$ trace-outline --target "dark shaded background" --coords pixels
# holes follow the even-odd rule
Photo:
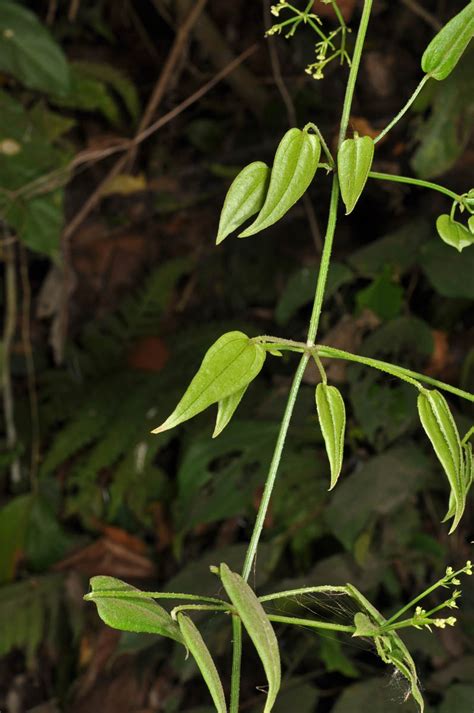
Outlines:
[[[12,381],[14,437],[3,440],[0,460],[0,711],[210,713],[207,693],[191,660],[169,642],[109,630],[82,600],[90,576],[107,573],[146,588],[216,594],[218,586],[208,567],[221,561],[241,567],[296,361],[291,356],[268,361],[227,430],[212,442],[213,413],[209,411],[159,438],[148,433],[169,414],[214,338],[232,329],[304,340],[310,312],[331,181],[319,172],[307,195],[280,223],[254,238],[214,244],[219,212],[229,182],[242,166],[254,160],[271,161],[279,139],[290,123],[317,122],[331,146],[335,144],[347,72],[333,63],[320,83],[303,72],[314,55],[314,36],[303,27],[292,40],[263,38],[270,10],[265,2],[210,0],[189,33],[182,32],[193,3],[186,0],[24,2],[49,29],[83,80],[65,100],[35,89],[0,71],[0,89],[23,107],[35,132],[41,122],[50,148],[46,192],[65,190],[56,243],[50,223],[23,233],[6,210],[2,238],[4,325],[17,307],[7,362]],[[344,470],[336,490],[328,495],[329,472],[314,407],[315,372],[308,372],[300,394],[253,582],[266,591],[308,584],[353,582],[384,611],[390,612],[442,575],[447,564],[462,565],[472,554],[472,508],[452,537],[441,521],[447,506],[448,485],[418,424],[413,389],[390,378],[333,361],[328,367],[329,378],[343,391],[349,415]],[[371,181],[356,210],[338,225],[320,341],[415,368],[465,389],[474,389],[474,249],[458,254],[440,242],[433,224],[451,205],[439,193]],[[383,667],[366,644],[284,628],[279,632],[286,673],[283,695],[274,712],[324,713],[412,711],[403,682]],[[413,109],[377,149],[374,170],[431,178],[461,193],[471,188],[473,157],[470,135],[474,93],[471,51],[446,82],[430,84]],[[351,129],[375,136],[404,103],[422,76],[418,58],[438,27],[465,4],[443,0],[376,0],[351,117]],[[407,634],[431,712],[472,713],[474,697],[474,590],[466,582],[457,628]],[[127,153],[117,148],[209,83],[242,52],[255,48],[238,68]],[[225,681],[230,679],[230,631],[226,622],[212,616],[199,622]],[[248,642],[245,646],[242,711],[261,711],[263,674]],[[353,613],[347,601],[304,601],[320,617],[350,623]],[[453,398],[449,401],[463,434],[473,423],[470,405]],[[343,2],[352,26],[357,27],[361,2]],[[315,3],[329,25],[334,21],[327,6]],[[16,277],[15,293],[8,292],[8,274]],[[50,173],[62,166],[57,185]],[[120,177],[102,184],[111,170]]]

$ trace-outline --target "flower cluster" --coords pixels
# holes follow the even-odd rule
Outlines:
[[[322,28],[322,22],[319,16],[312,12],[313,0],[308,3],[304,11],[299,10],[285,0],[281,1],[271,7],[271,12],[274,17],[279,17],[283,10],[289,11],[292,15],[282,22],[275,24],[267,30],[266,37],[283,33],[286,39],[292,37],[301,23],[310,26],[320,39],[315,46],[316,61],[306,67],[305,72],[315,79],[320,79],[324,77],[324,68],[332,61],[338,58],[341,64],[347,62],[350,66],[350,58],[346,50],[346,36],[349,31],[338,8],[336,0],[324,0],[325,4],[333,4],[339,24],[337,29],[326,34]],[[341,39],[340,46],[336,46],[334,40],[339,35]]]

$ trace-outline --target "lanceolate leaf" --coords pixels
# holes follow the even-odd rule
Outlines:
[[[351,213],[355,206],[364,188],[372,165],[374,152],[374,141],[368,136],[361,137],[356,136],[352,139],[346,139],[342,144],[337,157],[338,169],[338,174],[342,198],[346,207],[346,214]]]
[[[448,22],[432,40],[423,54],[421,62],[422,70],[437,80],[443,80],[450,74],[458,62],[474,34],[474,4],[472,0],[468,5]]]
[[[346,415],[344,402],[340,393],[336,387],[321,383],[316,387],[316,403],[319,420],[331,469],[331,474],[330,491],[336,484],[342,468]]]
[[[270,168],[263,162],[253,162],[244,168],[236,177],[228,190],[221,213],[216,244],[220,243],[230,234],[261,209],[264,203],[270,174]]]
[[[206,683],[218,713],[227,713],[227,709],[223,687],[217,669],[210,653],[199,631],[190,618],[182,613],[178,613],[178,624],[186,646],[191,653]]]
[[[193,417],[214,403],[220,402],[227,397],[246,386],[255,378],[262,368],[266,355],[264,348],[260,345],[253,343],[243,332],[233,331],[225,334],[218,339],[206,354],[197,373],[191,382],[183,397],[173,412],[164,423],[152,432],[157,433],[167,430]]]
[[[431,442],[438,458],[444,469],[451,487],[452,499],[454,506],[454,519],[450,533],[456,528],[462,516],[465,505],[465,489],[463,485],[463,477],[464,463],[461,442],[457,428],[444,396],[438,391],[425,389],[418,395],[418,411],[423,427]]]
[[[220,564],[220,575],[225,590],[255,647],[263,665],[268,682],[268,693],[264,713],[270,713],[275,702],[281,683],[281,666],[278,642],[272,626],[261,604],[253,591],[241,576],[231,571],[226,564]]]
[[[183,638],[177,625],[166,610],[159,605],[151,598],[143,598],[136,596],[139,590],[116,578],[107,576],[97,576],[92,578],[90,582],[92,591],[84,597],[88,601],[92,601],[96,604],[99,616],[110,627],[125,631],[156,634],[172,639],[183,644]]]
[[[294,128],[288,131],[281,141],[276,152],[270,179],[270,183],[264,204],[256,219],[247,229],[240,233],[239,237],[248,237],[270,226],[282,218],[285,214],[303,195],[312,181],[316,172],[321,151],[321,145],[318,137],[305,131]]]
[[[471,233],[472,234],[474,234],[474,215],[472,215],[468,220],[468,226]]]
[[[238,391],[218,402],[218,411],[215,428],[212,437],[215,438],[221,433],[228,424],[244,395],[248,387],[248,384]]]
[[[1,0],[0,5],[0,70],[9,74],[27,87],[45,92],[62,94],[68,91],[70,79],[68,63],[61,49],[54,40],[50,33],[42,24],[34,14],[20,5],[6,0]]]
[[[437,231],[442,240],[449,245],[454,247],[460,252],[467,246],[474,244],[474,236],[470,230],[457,221],[453,220],[448,214],[444,214],[439,216],[436,222]]]

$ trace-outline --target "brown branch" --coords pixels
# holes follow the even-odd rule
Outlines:
[[[37,486],[37,475],[40,456],[40,439],[39,416],[38,399],[35,367],[31,339],[31,286],[29,281],[27,252],[25,246],[20,242],[19,246],[20,254],[20,272],[22,288],[22,308],[21,331],[25,357],[28,391],[30,404],[31,424],[31,450],[30,473],[30,481],[32,490],[36,492]]]
[[[5,245],[4,250],[5,276],[5,306],[3,340],[3,352],[1,356],[0,371],[1,375],[6,441],[8,448],[13,450],[17,444],[17,434],[14,415],[14,402],[11,371],[11,354],[16,327],[17,313],[17,290],[16,267],[16,250],[15,245]],[[15,456],[10,466],[11,482],[16,485],[21,481],[20,460]]]

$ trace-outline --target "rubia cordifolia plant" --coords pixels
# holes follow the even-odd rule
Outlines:
[[[285,29],[290,36],[301,23],[309,25],[318,33],[317,63],[310,72],[318,79],[329,59],[338,58],[351,64],[340,125],[337,157],[333,156],[316,124],[288,130],[277,148],[272,168],[258,160],[243,169],[232,183],[223,205],[217,237],[218,244],[256,215],[238,236],[242,238],[254,235],[278,221],[304,194],[320,167],[333,177],[326,233],[307,339],[304,343],[267,335],[250,338],[239,330],[224,334],[209,348],[198,371],[175,410],[154,432],[159,433],[176,426],[216,403],[218,408],[214,437],[218,436],[229,422],[253,379],[258,375],[268,355],[279,356],[285,351],[300,353],[300,360],[293,380],[242,573],[233,573],[225,563],[212,569],[221,582],[226,598],[167,592],[144,592],[116,579],[103,576],[93,577],[87,600],[94,601],[104,622],[118,629],[156,633],[183,644],[194,657],[219,713],[228,711],[223,685],[209,650],[188,613],[193,610],[210,610],[232,620],[232,675],[230,685],[230,713],[238,713],[243,626],[247,632],[262,662],[268,685],[264,713],[270,713],[279,692],[281,675],[279,645],[272,623],[337,631],[372,640],[378,655],[385,663],[393,665],[408,682],[410,692],[422,712],[424,705],[413,660],[397,631],[406,627],[443,627],[455,624],[455,617],[441,613],[458,606],[460,574],[472,575],[471,562],[455,572],[449,566],[442,578],[387,619],[352,585],[307,587],[258,597],[247,582],[254,563],[298,391],[309,360],[314,359],[322,377],[315,391],[316,407],[330,465],[330,489],[335,486],[341,471],[345,431],[345,405],[337,388],[328,384],[321,358],[348,360],[383,371],[412,385],[418,392],[418,412],[423,426],[450,484],[450,500],[445,520],[452,520],[450,532],[454,531],[462,516],[474,473],[471,439],[474,427],[461,438],[442,390],[474,403],[474,395],[402,367],[316,343],[341,196],[348,214],[354,209],[368,179],[398,181],[439,191],[453,200],[451,211],[439,217],[436,226],[441,239],[460,251],[474,243],[474,190],[459,195],[441,186],[412,178],[373,172],[371,168],[376,144],[403,116],[426,82],[444,80],[456,65],[474,33],[474,1],[470,3],[435,36],[422,56],[423,79],[407,103],[375,140],[368,136],[347,136],[351,106],[373,0],[365,0],[352,58],[348,57],[345,41],[347,30],[335,1],[333,5],[340,23],[339,30],[326,36],[309,3],[304,13],[283,0],[273,7],[274,17],[287,10],[291,17],[268,31],[273,34]],[[266,603],[308,593],[350,597],[358,608],[352,625],[270,614],[265,608]],[[452,589],[448,598],[429,612],[422,608],[421,601],[439,587]],[[182,601],[170,614],[154,600],[167,599]],[[334,45],[336,34],[342,39],[339,50]],[[454,216],[468,216],[465,226]]]

